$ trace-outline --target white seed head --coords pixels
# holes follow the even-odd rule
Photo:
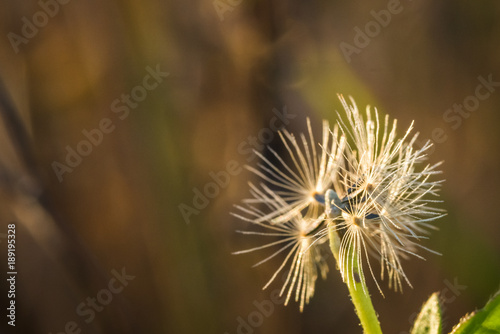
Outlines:
[[[370,257],[374,257],[381,263],[381,279],[387,271],[389,286],[397,290],[402,290],[402,279],[411,285],[403,270],[401,259],[410,255],[421,257],[415,252],[420,248],[427,249],[419,244],[422,239],[427,238],[428,230],[435,227],[429,223],[445,215],[444,211],[432,206],[437,200],[428,198],[436,195],[442,180],[431,180],[434,175],[439,173],[436,168],[441,164],[421,166],[431,145],[428,141],[422,148],[416,149],[414,146],[418,133],[408,140],[412,129],[411,125],[402,138],[397,139],[395,119],[389,129],[389,119],[386,115],[382,131],[376,109],[373,116],[369,106],[366,112],[366,122],[360,114],[353,100],[351,106],[339,95],[347,114],[347,124],[340,120],[341,131],[353,141],[353,146],[346,145],[344,165],[340,168],[336,191],[346,204],[341,208],[343,220],[336,225],[338,230],[346,229],[345,237],[342,242],[346,248],[353,247],[358,253],[358,260],[365,259],[373,277],[376,281],[370,262]],[[349,273],[343,271],[353,269],[341,261],[340,266],[343,277],[348,277]],[[356,225],[355,221],[363,221]]]
[[[306,210],[304,217],[317,217],[322,214],[323,205],[314,198],[316,194],[324,194],[326,190],[330,188],[337,171],[339,159],[344,148],[345,141],[338,138],[338,130],[330,131],[328,122],[324,120],[321,147],[316,142],[313,135],[309,119],[307,119],[308,135],[301,134],[298,140],[293,134],[285,130],[279,133],[283,144],[286,149],[288,160],[280,156],[276,151],[269,147],[268,148],[273,157],[278,161],[274,164],[260,153],[256,152],[261,161],[257,168],[246,167],[260,177],[263,182],[257,186],[250,184],[252,191],[262,190],[264,196],[255,196],[243,202],[250,204],[264,203],[276,196],[283,198],[285,203],[259,218],[258,222],[268,221],[272,224],[278,224],[288,221],[293,216]],[[290,159],[290,163],[285,162]]]
[[[266,262],[279,254],[284,254],[284,259],[263,289],[267,288],[278,276],[283,271],[286,278],[281,290],[280,295],[286,294],[285,306],[292,296],[299,303],[301,312],[314,294],[316,281],[319,275],[325,280],[328,270],[328,266],[325,260],[323,246],[327,240],[327,236],[317,237],[315,233],[324,223],[323,218],[318,219],[304,218],[300,213],[290,217],[287,221],[280,224],[272,224],[267,221],[261,222],[261,218],[267,215],[268,210],[278,210],[287,204],[282,198],[275,194],[272,200],[266,202],[267,195],[257,189],[254,194],[255,198],[260,200],[267,205],[263,210],[249,204],[245,206],[236,206],[239,212],[232,215],[253,224],[259,225],[264,230],[259,232],[249,231],[237,231],[243,234],[259,236],[273,240],[260,246],[234,253],[237,254],[246,253],[268,248],[275,249],[272,253],[259,262],[255,266]]]
[[[281,293],[286,295],[286,305],[292,296],[299,302],[301,311],[314,294],[315,282],[319,275],[325,277],[328,270],[322,247],[328,239],[329,231],[335,230],[340,238],[338,264],[343,280],[348,284],[365,280],[364,269],[368,269],[378,288],[382,292],[371,263],[373,259],[380,262],[380,279],[388,278],[389,287],[402,291],[402,280],[411,285],[402,267],[402,260],[414,256],[422,258],[417,252],[419,248],[429,250],[419,243],[427,237],[429,230],[435,228],[432,222],[445,215],[444,211],[433,206],[439,201],[435,199],[442,181],[434,179],[440,164],[426,164],[428,150],[432,145],[428,142],[420,148],[414,147],[418,134],[411,136],[413,122],[401,138],[397,136],[397,121],[385,116],[381,122],[378,112],[367,107],[365,118],[360,114],[353,99],[348,103],[343,97],[339,96],[347,117],[340,116],[338,124],[331,131],[327,121],[323,122],[322,140],[319,144],[313,137],[309,118],[307,122],[308,133],[297,137],[285,130],[279,133],[286,153],[283,157],[271,148],[267,148],[273,157],[269,160],[262,153],[256,152],[261,161],[256,168],[246,167],[262,179],[258,185],[250,183],[251,198],[244,200],[233,215],[260,227],[263,231],[240,231],[240,233],[272,238],[272,242],[236,253],[240,254],[274,247],[278,249],[255,265],[263,263],[280,254],[285,255],[284,260],[264,287],[269,286],[279,273],[289,267]]]

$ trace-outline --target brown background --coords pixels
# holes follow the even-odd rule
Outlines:
[[[482,306],[500,284],[500,222],[498,221],[500,86],[455,130],[442,118],[445,111],[474,93],[480,76],[500,82],[500,3],[496,1],[402,1],[390,22],[347,62],[339,47],[342,42],[354,45],[355,29],[375,20],[370,12],[387,9],[389,1],[218,1],[233,6],[220,17],[212,1],[68,1],[16,52],[7,34],[21,34],[24,22],[41,10],[40,3],[3,0],[0,5],[0,74],[3,81],[0,138],[0,205],[1,233],[6,233],[6,223],[17,222],[17,312],[16,333],[58,333],[68,321],[76,321],[83,333],[237,333],[238,317],[246,318],[256,310],[253,302],[268,299],[279,284],[260,290],[278,262],[251,269],[264,253],[234,256],[231,252],[256,245],[260,242],[233,232],[246,226],[229,215],[232,206],[248,195],[247,182],[253,177],[245,171],[233,176],[227,186],[186,224],[177,206],[182,203],[192,206],[193,188],[202,189],[211,179],[208,172],[221,172],[232,159],[242,166],[249,156],[237,148],[268,125],[275,108],[297,115],[287,127],[290,131],[302,131],[308,116],[318,130],[322,117],[334,121],[340,106],[335,93],[354,96],[362,109],[368,103],[398,119],[402,132],[413,119],[423,138],[432,138],[434,128],[441,128],[448,139],[436,144],[430,161],[445,160],[442,198],[449,215],[438,222],[439,230],[424,244],[444,255],[425,254],[427,261],[413,259],[404,265],[414,286],[401,294],[387,291],[385,300],[371,287],[385,334],[410,330],[410,317],[433,291],[443,291],[446,299],[445,326],[447,331],[465,313]],[[314,299],[301,315],[295,302],[286,307],[278,305],[254,333],[361,333],[346,291],[334,268],[326,281],[319,281]],[[103,118],[111,119],[115,127],[60,184],[51,166],[54,161],[64,163],[67,144],[73,148],[84,138],[82,131],[96,128]],[[75,312],[75,307],[107,286],[113,270],[123,269],[136,278],[87,325]],[[121,121],[111,109],[111,102],[141,84],[148,65],[171,74]],[[456,297],[446,288],[454,280],[467,287]],[[1,302],[5,309],[7,287],[2,279]],[[2,315],[1,332],[14,333]],[[9,96],[14,110],[5,106]],[[0,239],[3,253],[6,239]]]

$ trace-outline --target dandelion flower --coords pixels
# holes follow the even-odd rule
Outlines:
[[[381,264],[381,279],[387,271],[389,286],[397,290],[402,290],[402,279],[411,285],[403,270],[401,259],[410,256],[422,257],[415,252],[420,248],[428,249],[419,244],[421,239],[425,239],[429,229],[435,228],[430,222],[443,216],[445,212],[432,206],[437,200],[427,198],[436,195],[442,181],[430,179],[440,172],[436,170],[440,163],[417,168],[426,158],[427,152],[431,145],[428,141],[420,150],[413,147],[418,134],[408,140],[412,125],[401,139],[396,139],[396,119],[389,130],[389,118],[386,116],[382,132],[377,111],[374,116],[368,106],[366,113],[366,123],[351,98],[352,105],[348,105],[344,98],[339,96],[347,114],[348,126],[341,121],[341,131],[354,141],[354,146],[346,145],[344,164],[339,170],[338,182],[334,183],[339,200],[334,204],[342,215],[334,218],[336,230],[343,231],[340,252],[340,269],[344,280],[353,275],[354,264],[362,271],[362,258],[366,261],[371,274],[375,278],[369,260],[369,254],[377,258]],[[350,263],[353,257],[357,260],[356,264]],[[350,249],[357,254],[349,254]]]
[[[283,261],[264,287],[268,287],[285,268],[289,267],[281,293],[286,295],[286,305],[292,296],[299,302],[301,312],[313,295],[318,276],[326,277],[328,270],[322,247],[330,237],[330,247],[336,259],[342,278],[348,285],[351,294],[359,294],[358,289],[363,289],[361,295],[368,296],[365,280],[365,271],[369,273],[382,294],[372,263],[374,259],[380,263],[380,276],[383,281],[387,277],[390,289],[402,290],[403,281],[412,286],[403,269],[402,260],[412,256],[423,258],[418,253],[419,248],[432,252],[421,244],[422,239],[426,239],[430,229],[435,229],[433,221],[445,215],[444,211],[435,207],[441,180],[435,180],[440,163],[430,165],[425,163],[431,143],[427,142],[420,148],[415,147],[418,134],[412,135],[413,122],[401,138],[397,134],[397,121],[385,116],[382,121],[376,109],[372,110],[368,106],[364,118],[359,112],[353,99],[350,104],[341,96],[339,97],[347,115],[330,131],[328,121],[323,121],[322,143],[315,143],[309,119],[307,121],[308,135],[302,134],[297,138],[287,131],[280,132],[280,137],[286,150],[286,156],[282,157],[272,148],[268,148],[271,154],[270,159],[256,151],[261,161],[256,168],[247,168],[262,179],[257,185],[250,183],[251,198],[245,200],[233,215],[264,230],[258,231],[238,231],[244,234],[273,239],[268,243],[235,253],[240,254],[276,247],[275,251],[255,265],[260,265],[280,254],[286,254]]]
[[[314,295],[316,281],[319,275],[325,280],[328,270],[328,266],[323,255],[323,247],[328,237],[316,238],[315,234],[324,225],[324,219],[305,218],[299,213],[293,216],[287,221],[278,225],[260,221],[269,215],[252,205],[244,206],[236,206],[240,213],[233,213],[233,215],[241,219],[260,226],[264,229],[264,232],[250,231],[237,231],[247,235],[254,235],[274,239],[264,245],[233,253],[242,254],[268,248],[278,248],[273,253],[253,266],[257,266],[262,264],[282,253],[287,254],[281,264],[263,288],[265,290],[288,265],[289,267],[280,295],[286,294],[285,306],[289,301],[293,294],[295,301],[299,302],[301,313],[305,304],[309,303],[310,298]],[[288,203],[276,194],[269,195],[254,187],[252,191],[256,199],[266,204],[266,209],[272,211],[280,211],[283,207],[287,207]]]
[[[250,204],[264,203],[272,199],[277,195],[285,202],[275,206],[275,210],[268,213],[256,219],[257,223],[267,221],[274,225],[286,222],[294,216],[301,214],[305,217],[318,217],[324,213],[324,192],[330,188],[338,167],[338,162],[342,155],[345,143],[344,138],[339,138],[337,126],[330,132],[328,121],[323,121],[322,147],[327,150],[321,149],[313,136],[310,122],[307,118],[308,135],[301,134],[299,140],[292,134],[285,130],[279,133],[291,162],[291,167],[273,148],[267,147],[277,162],[276,165],[259,152],[255,152],[261,160],[257,168],[246,167],[267,183],[261,183],[260,187],[266,196],[248,199],[243,202]],[[258,188],[251,183],[250,186],[254,189]]]

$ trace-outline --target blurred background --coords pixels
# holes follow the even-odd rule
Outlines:
[[[255,177],[240,167],[257,163],[250,148],[264,149],[263,143],[282,151],[276,136],[266,130],[278,114],[290,132],[304,131],[306,116],[319,131],[323,117],[334,122],[341,107],[335,93],[353,96],[361,109],[369,104],[399,120],[400,133],[414,120],[417,131],[434,142],[430,162],[444,161],[444,185],[441,195],[449,215],[436,223],[440,227],[424,245],[444,255],[423,254],[427,260],[412,259],[403,265],[413,285],[401,294],[385,290],[385,299],[370,285],[385,334],[408,332],[416,312],[432,292],[441,290],[445,312],[445,333],[466,313],[482,307],[500,284],[500,222],[498,208],[500,130],[500,3],[496,1],[298,1],[225,0],[193,1],[20,1],[3,0],[0,4],[0,112],[0,238],[2,277],[6,274],[7,224],[16,223],[16,327],[9,326],[3,314],[0,329],[2,333],[177,333],[361,333],[357,318],[333,262],[327,281],[318,280],[316,295],[301,314],[295,301],[285,307],[279,303],[263,312],[258,305],[271,299],[280,282],[261,290],[279,263],[278,257],[257,268],[250,267],[269,253],[261,252],[235,256],[232,252],[262,244],[262,240],[234,233],[248,226],[228,214],[248,193],[247,183]],[[8,304],[6,279],[0,282],[2,310]],[[214,174],[231,176],[214,184]]]

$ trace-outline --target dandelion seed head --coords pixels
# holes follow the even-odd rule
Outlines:
[[[264,287],[267,288],[281,272],[285,272],[286,279],[282,287],[280,295],[285,295],[285,306],[292,298],[299,303],[301,312],[314,294],[316,281],[319,276],[325,279],[329,269],[324,257],[325,251],[326,236],[317,236],[315,231],[323,229],[324,219],[304,217],[299,213],[290,217],[286,222],[279,224],[274,224],[267,221],[261,221],[261,217],[268,216],[268,211],[278,210],[287,204],[284,199],[275,194],[272,200],[263,192],[256,190],[254,194],[259,203],[267,203],[262,210],[250,204],[243,206],[237,206],[239,213],[232,213],[237,217],[260,227],[264,230],[258,232],[248,231],[240,231],[244,234],[257,236],[261,238],[272,238],[272,241],[250,249],[236,252],[235,255],[268,249],[274,250],[269,255],[255,265],[260,265],[279,255],[284,255],[284,259]]]
[[[326,190],[330,188],[338,168],[339,157],[343,149],[344,141],[338,139],[338,130],[330,131],[329,122],[323,121],[322,140],[318,143],[313,135],[310,120],[306,119],[308,132],[297,137],[285,130],[280,132],[280,137],[286,153],[283,157],[270,147],[268,149],[276,162],[272,162],[259,152],[255,152],[260,159],[258,167],[246,167],[264,181],[259,187],[269,195],[263,199],[251,198],[244,201],[255,204],[264,202],[275,196],[281,196],[287,204],[261,217],[261,221],[268,221],[273,224],[279,224],[287,221],[292,216],[300,213],[307,217],[318,217],[324,209],[324,205],[318,198],[317,194],[324,194]]]
[[[419,133],[412,135],[413,124],[398,138],[396,120],[390,120],[389,116],[381,117],[376,108],[367,107],[364,116],[359,112],[353,99],[348,103],[344,97],[338,96],[345,110],[345,116],[339,115],[338,124],[331,129],[328,122],[324,120],[321,140],[316,142],[309,119],[307,119],[307,133],[296,136],[285,130],[279,133],[285,154],[281,155],[268,147],[272,159],[266,158],[261,152],[256,152],[260,161],[256,166],[247,168],[262,180],[256,184],[250,183],[250,198],[246,199],[233,215],[260,228],[262,232],[244,231],[240,233],[272,239],[260,246],[237,252],[239,254],[269,249],[276,250],[255,265],[258,266],[281,254],[285,258],[264,287],[268,287],[275,279],[279,273],[288,270],[280,295],[286,295],[285,306],[292,299],[298,302],[301,312],[314,294],[316,281],[319,276],[325,278],[329,268],[324,256],[324,247],[327,243],[330,230],[339,235],[338,264],[342,279],[349,285],[362,282],[365,290],[365,271],[372,277],[378,289],[383,293],[371,262],[375,259],[380,265],[380,279],[388,281],[389,289],[402,290],[403,282],[412,286],[403,269],[402,261],[411,257],[424,258],[417,252],[422,249],[433,252],[420,244],[434,227],[433,222],[445,214],[444,210],[435,207],[440,186],[442,181],[436,178],[440,164],[426,164],[428,151],[432,144],[428,142],[419,148],[414,146]]]
[[[347,113],[347,122],[340,121],[341,131],[352,140],[353,146],[346,145],[345,158],[345,165],[339,169],[341,182],[337,184],[337,191],[343,195],[345,204],[341,209],[345,224],[339,224],[339,229],[347,229],[346,234],[357,236],[347,240],[344,246],[357,248],[358,255],[367,265],[375,280],[369,259],[374,257],[381,263],[381,279],[388,275],[389,287],[402,291],[402,280],[411,285],[403,270],[401,260],[412,255],[418,257],[416,250],[422,247],[419,242],[427,232],[430,223],[444,214],[442,210],[432,207],[428,197],[436,194],[441,181],[431,181],[439,164],[420,167],[421,163],[426,159],[428,144],[417,150],[413,147],[417,134],[410,139],[413,123],[401,138],[397,138],[397,121],[393,120],[391,128],[388,115],[384,119],[383,127],[376,109],[373,114],[368,106],[366,113],[366,123],[359,112],[353,98],[350,105],[342,96],[339,97]],[[372,255],[366,257],[363,253]]]

